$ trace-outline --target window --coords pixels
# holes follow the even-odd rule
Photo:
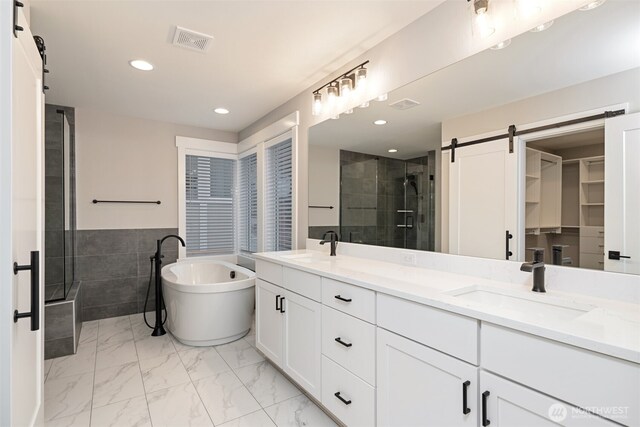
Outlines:
[[[247,253],[252,253],[257,252],[258,220],[258,195],[257,172],[257,154],[254,153],[240,159],[239,164],[238,194],[239,224],[239,251]]]
[[[293,205],[292,182],[292,139],[289,138],[265,149],[265,212],[264,251],[270,251],[290,250],[292,246]]]
[[[231,254],[235,252],[234,229],[234,184],[235,160],[198,155],[185,155],[185,170],[186,233],[186,250],[187,256],[196,256],[226,254]]]

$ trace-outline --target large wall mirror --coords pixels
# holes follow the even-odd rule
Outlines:
[[[591,11],[577,11],[559,18],[543,31],[531,31],[391,92],[386,99],[311,127],[309,135],[309,237],[320,239],[327,230],[339,231],[341,241],[519,261],[531,258],[530,248],[545,248],[545,262],[576,268],[586,268],[640,274],[640,35],[640,5],[636,2],[611,0]]]

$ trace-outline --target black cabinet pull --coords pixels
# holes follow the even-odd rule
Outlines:
[[[21,313],[17,310],[14,311],[14,323],[23,318],[30,318],[31,322],[30,328],[32,332],[39,330],[40,319],[39,304],[39,251],[31,251],[29,265],[19,265],[16,261],[13,266],[14,275],[17,275],[21,271],[30,271],[30,292],[31,296],[30,307],[30,311]]]
[[[352,401],[350,400],[346,400],[342,397],[340,392],[337,392],[333,394],[336,397],[342,402],[346,405],[348,405],[352,403]]]
[[[276,295],[275,300],[275,307],[276,311],[280,311],[279,301],[280,295]]]
[[[343,341],[342,340],[340,337],[336,337],[338,338],[335,338],[335,341],[342,345],[346,347],[351,347],[352,345],[352,343],[347,343]]]
[[[350,302],[353,300],[350,298],[344,298],[339,295],[335,295],[335,299],[341,300],[341,301],[346,302]]]
[[[513,254],[511,250],[510,249],[510,241],[513,237],[513,235],[508,231],[510,230],[506,230],[505,237],[505,259],[508,261]]]
[[[280,313],[285,313],[283,302],[285,299],[285,297],[280,297],[280,307],[279,309]]]
[[[463,402],[463,414],[468,414],[472,411],[471,410],[468,406],[468,398],[467,393],[470,382],[468,379],[467,381],[463,382],[462,386]]]
[[[487,401],[490,394],[490,392],[485,390],[482,394],[482,426],[485,427],[490,425],[490,421],[487,416]]]

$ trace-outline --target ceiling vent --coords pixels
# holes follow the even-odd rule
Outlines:
[[[398,110],[406,110],[417,106],[421,104],[419,102],[408,98],[405,98],[388,105],[391,107]]]
[[[209,35],[194,31],[178,26],[176,28],[173,40],[173,45],[184,48],[200,52],[206,52],[212,43],[213,37]]]

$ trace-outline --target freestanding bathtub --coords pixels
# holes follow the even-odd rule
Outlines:
[[[167,310],[167,328],[179,341],[187,345],[198,346],[218,345],[239,339],[249,332],[251,325],[255,299],[255,272],[224,261],[206,260],[187,260],[164,266],[161,272],[164,299]]]

